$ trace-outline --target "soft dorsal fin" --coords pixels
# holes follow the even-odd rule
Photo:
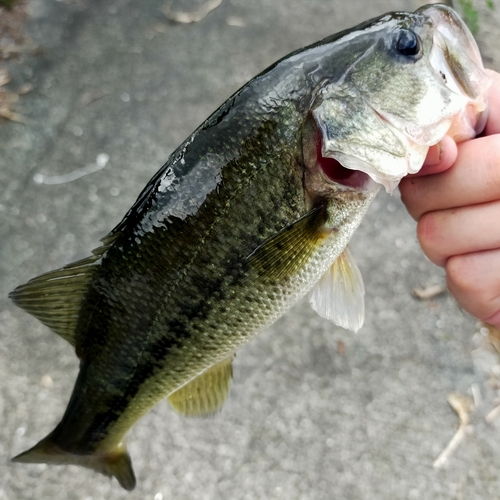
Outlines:
[[[176,411],[181,414],[188,417],[196,417],[213,414],[219,411],[222,407],[229,394],[230,386],[232,378],[232,363],[234,355],[233,355],[214,365],[193,379],[188,383],[173,393],[168,398],[169,402]]]
[[[94,275],[96,266],[101,260],[103,255],[110,247],[118,235],[113,235],[103,239],[104,245],[94,250],[92,256],[75,262],[56,270],[43,274],[16,288],[9,296],[15,304],[34,316],[75,347],[75,334],[82,300]]]
[[[279,281],[295,274],[309,258],[319,244],[328,234],[324,229],[324,225],[326,216],[324,206],[319,205],[300,218],[289,225],[270,238],[265,241],[250,254],[247,259],[251,267],[251,275],[253,279],[264,280],[275,280]]]
[[[313,309],[321,316],[342,327],[357,332],[364,323],[364,298],[365,290],[361,274],[347,247],[317,284],[310,295],[310,303]]]

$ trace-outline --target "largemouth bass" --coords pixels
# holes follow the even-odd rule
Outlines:
[[[165,396],[177,411],[190,417],[218,412],[228,395],[235,352],[312,290],[311,304],[319,314],[348,329],[360,329],[364,314],[362,278],[346,246],[381,185],[391,192],[403,176],[419,170],[429,147],[450,133],[458,141],[472,137],[483,128],[486,103],[483,96],[488,85],[477,46],[465,25],[449,7],[427,6],[414,13],[390,13],[290,54],[250,81],[223,104],[174,153],[143,190],[133,206],[90,257],[35,278],[10,294],[15,303],[42,321],[73,346],[80,361],[80,371],[68,406],[60,423],[45,439],[12,460],[19,462],[80,465],[116,478],[125,489],[135,488],[134,472],[124,442],[126,433],[137,420]]]

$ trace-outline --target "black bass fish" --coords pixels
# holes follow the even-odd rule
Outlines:
[[[218,412],[228,395],[235,352],[312,290],[311,304],[321,315],[346,328],[358,330],[364,319],[363,286],[360,274],[347,249],[348,242],[381,185],[392,191],[403,176],[419,170],[430,145],[436,144],[447,132],[459,140],[469,139],[482,129],[486,105],[483,96],[489,84],[476,43],[460,18],[446,6],[428,6],[411,13],[391,13],[332,36],[283,58],[237,91],[180,146],[147,185],[131,209],[89,257],[36,278],[11,293],[12,300],[68,341],[75,349],[81,368],[68,406],[60,423],[45,439],[12,460],[19,462],[81,465],[117,479],[124,488],[133,490],[136,478],[123,440],[133,424],[165,396],[180,414],[194,416]]]

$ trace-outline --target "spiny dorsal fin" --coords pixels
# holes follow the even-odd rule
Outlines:
[[[346,248],[317,284],[310,295],[310,303],[313,309],[321,316],[344,328],[351,330],[355,332],[360,329],[364,321],[364,298],[365,290],[361,274],[348,248]]]
[[[125,489],[129,491],[134,489],[136,481],[130,457],[124,444],[121,443],[113,449],[91,454],[75,454],[65,451],[59,447],[54,438],[55,430],[30,449],[18,455],[12,459],[12,462],[27,463],[43,463],[59,465],[64,465],[69,464],[82,466],[93,470],[109,477],[116,477],[121,486]]]
[[[71,344],[75,346],[75,333],[82,300],[93,277],[96,267],[103,255],[113,243],[118,235],[103,239],[104,245],[94,250],[93,255],[53,271],[46,273],[31,280],[27,283],[16,288],[9,296],[15,304],[34,316]]]
[[[232,377],[232,362],[235,356],[233,355],[214,365],[207,370],[173,393],[168,397],[168,401],[177,412],[188,417],[196,417],[214,414],[220,410],[228,396]]]
[[[251,267],[251,275],[253,279],[279,281],[293,275],[302,268],[318,245],[328,235],[324,229],[325,213],[324,207],[321,205],[316,207],[299,219],[283,229],[260,245],[247,259]]]

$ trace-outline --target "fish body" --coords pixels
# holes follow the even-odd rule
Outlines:
[[[132,425],[164,396],[178,412],[191,416],[217,412],[228,395],[234,353],[315,287],[310,303],[320,314],[355,331],[363,321],[363,288],[359,272],[345,248],[381,184],[392,190],[401,177],[420,168],[429,146],[438,142],[450,129],[461,140],[472,136],[481,125],[480,116],[486,105],[482,97],[488,84],[475,43],[456,13],[445,7],[428,6],[413,13],[390,13],[300,50],[274,64],[235,93],[180,146],[147,185],[131,209],[90,257],[34,279],[12,292],[12,300],[74,345],[81,369],[64,416],[52,433],[14,461],[81,465],[117,478],[123,488],[132,489],[136,482],[123,439]]]

